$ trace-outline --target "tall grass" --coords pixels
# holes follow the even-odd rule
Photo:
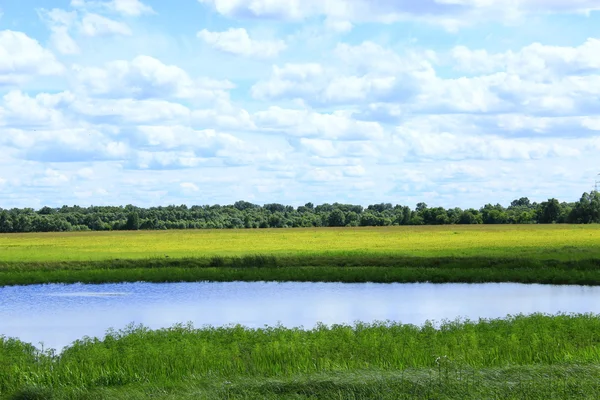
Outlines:
[[[388,283],[393,282],[454,282],[459,283],[504,282],[594,285],[600,284],[600,259],[572,261],[470,257],[424,258],[381,255],[278,256],[257,254],[238,257],[214,256],[210,258],[126,260],[108,260],[82,263],[78,261],[37,263],[32,262],[20,263],[16,262],[0,263],[0,285],[17,285],[51,283],[100,283],[145,281],[149,282],[212,281],[277,281],[370,282]]]
[[[482,381],[499,379],[498,370],[509,376],[511,368],[528,366],[540,369],[554,367],[572,383],[567,366],[587,365],[599,377],[600,347],[600,316],[587,314],[548,316],[538,314],[530,316],[511,316],[506,319],[471,321],[444,321],[437,330],[430,322],[420,327],[389,322],[368,324],[320,326],[310,330],[269,327],[254,329],[239,327],[206,327],[199,329],[182,325],[153,331],[141,326],[132,326],[120,331],[109,331],[103,339],[85,338],[74,343],[57,356],[52,351],[38,352],[29,345],[12,339],[0,338],[0,396],[40,389],[55,391],[67,388],[87,391],[102,388],[126,388],[151,384],[155,387],[165,387],[201,380],[212,382],[240,382],[247,378],[265,385],[275,385],[273,379],[281,379],[288,386],[299,377],[364,375],[365,387],[380,387],[385,380],[373,378],[391,372],[397,379],[405,372],[408,380],[400,384],[403,391],[420,379],[441,385],[449,389],[465,388],[465,379],[470,378],[472,387],[478,380]],[[310,387],[308,382],[298,382],[299,386]]]

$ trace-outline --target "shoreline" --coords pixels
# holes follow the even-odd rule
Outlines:
[[[600,259],[595,258],[574,260],[484,257],[413,257],[371,254],[353,255],[318,255],[278,256],[268,254],[226,257],[150,258],[146,259],[51,262],[0,262],[0,286],[58,283],[176,282],[214,281],[218,282],[237,281],[266,281],[372,283],[497,283],[501,282],[580,285],[600,285]]]

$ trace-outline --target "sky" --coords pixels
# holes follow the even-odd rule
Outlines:
[[[600,0],[0,0],[0,208],[78,205],[108,205],[231,204],[241,199],[258,204],[348,203],[365,205],[385,202],[413,206],[420,201],[432,206],[477,208],[487,203],[506,205],[524,195],[537,202],[554,197],[571,202],[592,189],[600,169]]]

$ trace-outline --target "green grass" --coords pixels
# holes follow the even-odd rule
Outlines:
[[[533,315],[494,320],[444,322],[438,330],[428,323],[421,327],[391,323],[319,326],[311,330],[290,329],[279,327],[252,329],[233,327],[196,329],[182,325],[154,331],[134,326],[122,331],[110,332],[102,339],[84,339],[76,342],[59,355],[48,352],[41,353],[31,346],[12,339],[0,339],[0,398],[12,399],[65,398],[292,398],[297,399],[320,398],[456,398],[467,399],[490,398],[598,398],[600,391],[600,315]]]
[[[468,257],[460,258],[406,257],[383,255],[328,255],[294,256],[252,255],[238,257],[223,257],[176,259],[152,259],[112,260],[84,262],[18,262],[0,263],[0,285],[19,285],[53,283],[99,283],[144,281],[148,282],[241,281],[293,281],[316,282],[376,282],[381,283],[402,282],[467,283],[502,282],[557,284],[600,285],[600,259],[568,261],[509,258],[505,259]]]
[[[290,281],[387,282],[511,282],[600,285],[600,229],[594,225],[503,225],[499,226],[435,226],[413,227],[231,230],[47,233],[0,235],[0,285],[85,282],[89,283],[147,281],[151,282],[259,280]]]
[[[271,254],[279,256],[352,255],[388,255],[408,257],[515,257],[537,259],[581,260],[600,257],[600,229],[595,225],[487,225],[483,226],[433,226],[411,227],[284,229],[238,230],[137,231],[9,234],[0,234],[0,262],[24,262],[93,261],[118,259],[144,259],[156,257],[185,258],[220,256],[239,256],[251,254]]]

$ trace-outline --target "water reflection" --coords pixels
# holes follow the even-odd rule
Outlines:
[[[45,346],[58,349],[84,336],[102,336],[109,327],[120,329],[131,323],[141,323],[152,328],[166,327],[178,323],[193,322],[195,326],[238,324],[253,327],[268,325],[301,326],[311,329],[318,322],[329,324],[392,320],[406,323],[421,324],[427,320],[453,319],[460,317],[473,319],[504,317],[508,314],[530,313],[589,312],[600,313],[600,287],[499,284],[376,284],[240,282],[216,283],[201,282],[197,283],[171,283],[167,284],[131,283],[92,285],[41,285],[0,287],[0,335],[15,337],[38,346],[41,341]]]

